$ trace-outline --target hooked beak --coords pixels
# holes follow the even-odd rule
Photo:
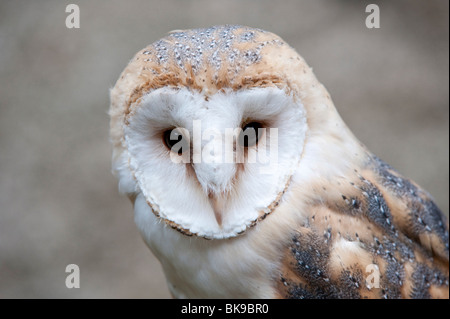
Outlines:
[[[215,218],[219,226],[223,225],[222,224],[222,220],[224,211],[225,210],[226,200],[223,195],[218,195],[218,196],[211,192],[208,195],[209,201],[212,208],[213,209]]]
[[[231,163],[222,163],[218,164],[212,163],[198,163],[193,165],[197,178],[208,197],[209,202],[214,213],[215,219],[220,227],[222,224],[228,201],[227,196],[232,187],[232,185],[236,172],[236,165]]]

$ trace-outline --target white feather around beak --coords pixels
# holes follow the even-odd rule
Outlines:
[[[144,96],[124,127],[123,154],[117,157],[115,167],[126,193],[134,188],[141,192],[154,214],[171,226],[186,234],[215,239],[233,237],[243,232],[264,216],[274,210],[287,187],[289,180],[299,163],[307,130],[305,109],[298,99],[277,88],[259,88],[236,91],[230,90],[214,94],[206,99],[201,93],[183,89],[160,88]],[[190,144],[188,161],[175,162],[170,158],[173,153],[164,144],[161,137],[163,131],[177,127],[185,128]],[[247,121],[256,121],[264,124],[265,133],[257,145],[246,148],[242,158],[238,153],[237,136],[232,140],[226,138],[227,134],[241,128]],[[212,139],[207,130],[215,129],[224,139]],[[233,162],[229,162],[230,154],[225,150],[230,143]],[[196,124],[201,124],[200,131],[195,132]]]

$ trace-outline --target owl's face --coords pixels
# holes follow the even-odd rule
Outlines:
[[[184,233],[213,238],[229,237],[241,233],[249,226],[273,210],[288,185],[289,178],[299,161],[306,130],[306,123],[302,105],[282,90],[275,88],[259,88],[219,92],[205,98],[204,94],[186,89],[160,88],[143,97],[138,110],[128,119],[129,123],[125,128],[125,143],[129,152],[130,166],[139,187],[155,214],[177,228]]]
[[[300,162],[308,127],[303,99],[311,98],[298,93],[298,78],[290,74],[294,71],[300,76],[311,76],[309,69],[297,54],[277,36],[260,30],[236,26],[222,27],[176,32],[140,51],[124,71],[111,93],[111,134],[114,147],[114,168],[119,177],[121,190],[134,197],[141,192],[151,210],[162,221],[185,234],[217,239],[237,236],[275,210]]]

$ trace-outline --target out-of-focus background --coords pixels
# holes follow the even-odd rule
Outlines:
[[[117,182],[110,172],[110,147],[108,139],[108,92],[134,53],[173,30],[224,24],[239,24],[262,28],[280,35],[303,56],[329,91],[340,113],[350,128],[370,150],[428,190],[448,216],[449,206],[449,2],[440,0],[351,1],[299,0],[222,1],[202,0],[127,1],[109,0],[33,1],[1,0],[0,5],[0,298],[159,298],[169,297],[161,267],[142,241],[133,221],[132,206],[128,199],[118,194]],[[65,267],[73,263],[79,265],[81,273],[81,288],[67,290]],[[380,29],[367,29],[365,6],[375,2],[380,8]],[[65,8],[70,3],[78,4],[80,9],[80,29],[67,29]]]

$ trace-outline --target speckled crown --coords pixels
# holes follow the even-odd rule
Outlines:
[[[129,106],[150,90],[166,86],[185,87],[198,90],[207,95],[212,94],[224,88],[240,89],[246,87],[258,87],[271,86],[284,87],[288,86],[287,73],[291,71],[296,61],[301,66],[303,61],[294,50],[275,34],[258,29],[232,25],[227,25],[201,29],[195,29],[183,31],[173,31],[168,36],[157,41],[138,52],[121,75],[115,87],[124,93],[128,93],[128,100],[126,104]]]
[[[123,134],[122,126],[138,107],[143,96],[153,90],[164,87],[185,88],[201,92],[206,97],[224,89],[237,90],[258,87],[276,87],[298,95],[301,90],[303,96],[322,94],[329,99],[328,93],[324,89],[316,90],[320,86],[311,70],[301,56],[277,35],[260,29],[233,25],[226,25],[207,28],[172,32],[168,35],[139,51],[124,70],[111,92],[111,135],[113,144],[119,148]],[[326,100],[325,105],[332,102]]]

